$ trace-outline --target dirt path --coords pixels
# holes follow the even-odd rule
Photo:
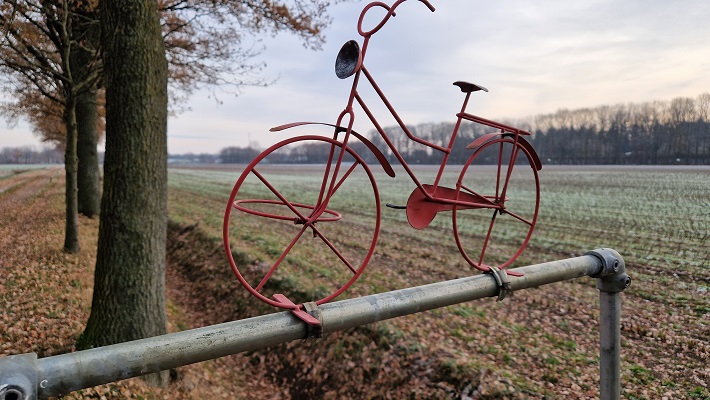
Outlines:
[[[64,171],[60,168],[50,168],[9,175],[0,178],[0,356],[34,352],[43,357],[74,351],[75,340],[81,333],[90,311],[98,229],[98,219],[79,218],[80,241],[82,251],[80,255],[70,255],[62,252],[64,229]],[[138,378],[75,392],[63,398],[72,399],[189,399],[218,398],[229,399],[252,398],[252,393],[261,393],[270,398],[280,398],[282,389],[270,382],[266,383],[249,377],[241,371],[240,363],[248,362],[243,358],[228,357],[223,359],[180,368],[175,382],[165,389],[148,388]],[[190,283],[173,274],[169,291],[178,301],[168,300],[170,317],[169,330],[173,331],[199,326],[199,321],[194,312],[180,308],[176,304],[191,305],[183,299],[193,299]]]
[[[92,255],[68,256],[61,251],[63,240],[63,182],[61,169],[46,169],[26,172],[0,180],[0,208],[2,212],[0,222],[0,270],[2,274],[0,301],[0,354],[6,355],[27,352],[35,352],[42,356],[71,350],[72,342],[66,339],[80,333],[86,314],[84,304],[86,293],[82,289],[85,285],[85,277]],[[91,229],[92,222],[84,223],[83,229]]]

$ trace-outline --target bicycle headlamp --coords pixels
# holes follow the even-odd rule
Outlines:
[[[341,79],[345,79],[353,75],[360,69],[362,62],[362,57],[359,44],[354,40],[350,40],[342,46],[336,58],[335,68],[336,76]]]

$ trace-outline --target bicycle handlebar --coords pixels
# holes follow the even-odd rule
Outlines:
[[[390,18],[396,15],[395,10],[399,5],[408,0],[398,0],[391,6],[389,6],[385,3],[378,1],[368,4],[361,13],[357,26],[359,34],[364,37],[369,37],[381,29]],[[368,31],[364,31],[362,28],[362,23],[367,12],[372,8],[377,6],[387,10],[387,14],[383,18],[374,28]],[[431,11],[434,13],[435,9],[428,0],[419,0]]]

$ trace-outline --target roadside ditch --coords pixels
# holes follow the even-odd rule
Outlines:
[[[235,373],[248,380],[261,380],[259,386],[269,387],[269,392],[280,393],[286,398],[398,398],[465,398],[472,399],[515,398],[522,393],[511,387],[510,383],[486,370],[481,371],[456,364],[445,354],[435,354],[427,349],[426,344],[409,340],[406,334],[385,321],[340,332],[331,333],[320,339],[296,341],[257,351],[230,357]],[[276,311],[252,297],[239,283],[226,262],[221,240],[204,234],[197,225],[182,226],[171,222],[168,232],[168,271],[167,275],[168,297],[182,312],[180,329],[188,329],[270,313]],[[256,264],[246,254],[233,254],[238,263]],[[283,286],[284,291],[294,293],[294,288]],[[287,280],[276,284],[288,285]]]

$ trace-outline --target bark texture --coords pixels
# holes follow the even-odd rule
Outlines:
[[[72,76],[81,82],[81,90],[78,90],[76,98],[77,150],[78,161],[77,180],[78,196],[77,200],[79,213],[90,218],[97,216],[100,212],[101,191],[99,165],[97,147],[98,142],[97,121],[98,117],[97,90],[97,80],[93,77],[96,73],[95,54],[100,45],[99,40],[100,31],[98,23],[90,22],[99,17],[96,10],[91,8],[85,10],[78,10],[74,17],[73,36],[77,38],[76,43],[72,46],[69,58]]]
[[[77,195],[78,191],[77,186],[77,130],[75,110],[75,101],[74,96],[69,90],[66,99],[65,111],[63,118],[67,128],[65,154],[65,163],[66,185],[65,194],[66,212],[65,239],[63,248],[66,253],[79,253],[80,247],[78,237],[78,214]]]
[[[77,345],[81,348],[102,346],[166,333],[165,292],[165,250],[167,221],[167,63],[161,35],[156,2],[147,0],[101,1],[102,39],[106,86],[106,150],[104,166],[104,191],[101,203],[101,215],[92,310],[87,326]]]
[[[77,147],[78,165],[77,176],[78,198],[78,212],[87,217],[92,218],[100,213],[101,191],[99,165],[97,148],[98,142],[98,136],[96,130],[98,116],[95,90],[79,93],[76,106],[77,130]]]

